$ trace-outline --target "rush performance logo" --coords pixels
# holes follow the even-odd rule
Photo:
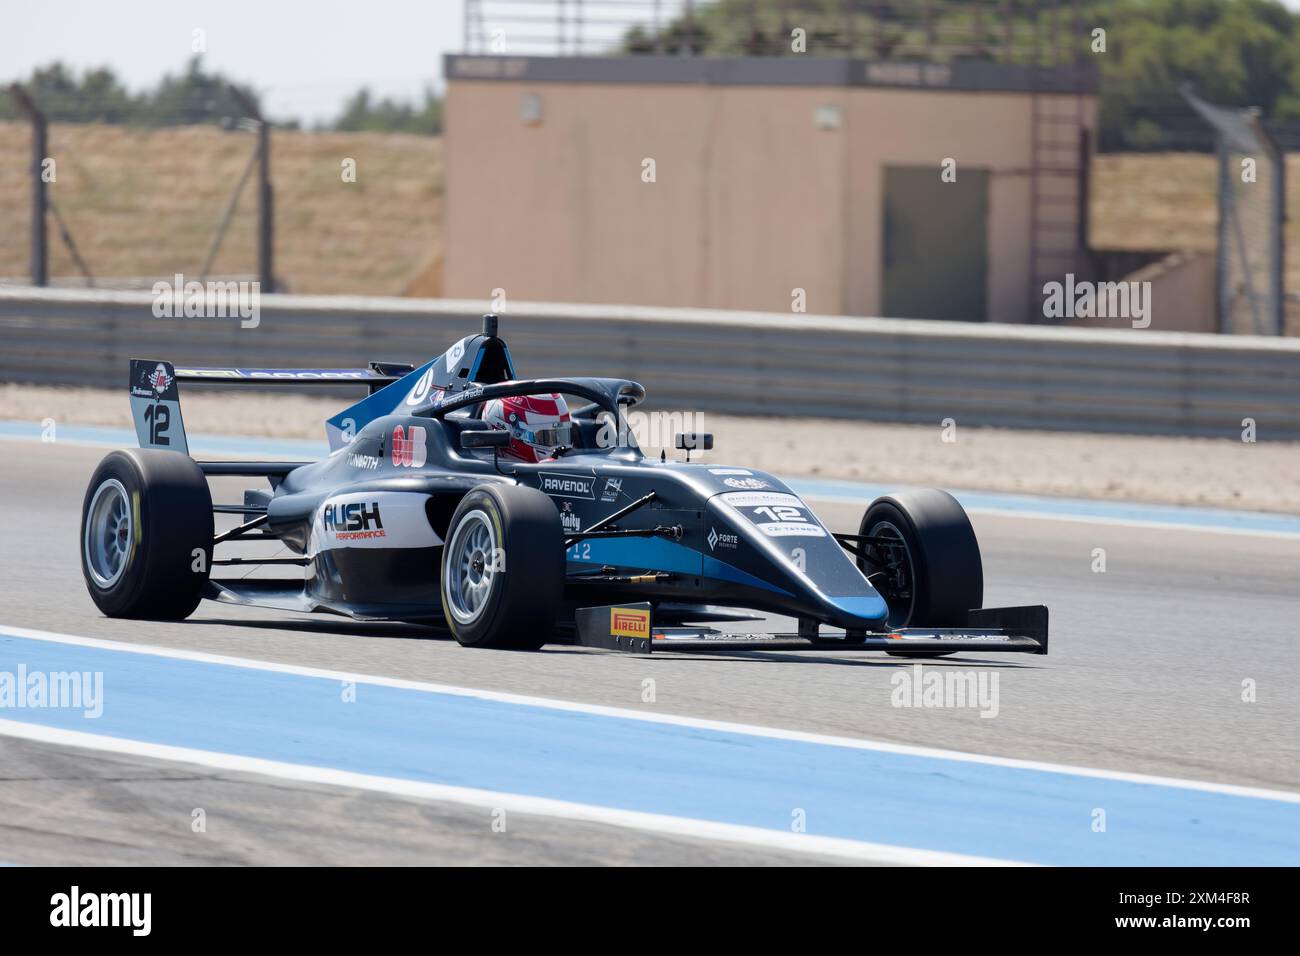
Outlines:
[[[378,502],[365,503],[361,502],[342,504],[328,504],[324,506],[322,520],[325,531],[339,540],[352,540],[366,538],[381,538],[385,536]]]
[[[645,609],[625,608],[612,608],[610,616],[610,632],[612,636],[622,636],[634,638],[648,638],[650,634],[650,611]]]
[[[391,461],[395,467],[422,467],[426,462],[427,452],[425,427],[415,425],[410,426],[405,429],[399,425],[394,428],[392,434]]]

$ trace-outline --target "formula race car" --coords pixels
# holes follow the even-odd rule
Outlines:
[[[302,612],[333,612],[359,620],[417,622],[447,628],[463,646],[529,649],[559,641],[630,652],[769,650],[882,650],[905,656],[932,657],[960,651],[1048,653],[1046,607],[982,609],[982,563],[976,538],[963,508],[944,491],[913,490],[880,498],[866,508],[857,534],[831,533],[803,500],[773,474],[689,459],[713,445],[708,433],[679,433],[673,442],[685,460],[641,454],[626,412],[646,396],[641,384],[614,378],[519,379],[493,315],[482,328],[421,367],[380,363],[352,369],[177,368],[164,360],[130,361],[130,400],[141,449],[112,452],[94,470],[83,505],[81,551],[85,581],[96,606],[111,617],[180,620],[191,614],[201,600]],[[370,393],[325,423],[331,454],[316,462],[196,461],[189,455],[179,400],[180,382],[253,386],[354,383]],[[566,395],[570,412],[561,447],[538,462],[511,461],[502,453],[512,435],[484,418],[484,407],[496,398]],[[263,478],[270,487],[245,490],[242,501],[213,504],[209,478]],[[749,633],[742,628],[758,614],[795,618],[792,633]],[[248,541],[279,541],[284,557],[216,556]],[[216,532],[215,515],[233,516],[234,526]],[[296,569],[293,578],[266,577],[281,565]],[[215,577],[212,570],[232,567],[244,576]]]

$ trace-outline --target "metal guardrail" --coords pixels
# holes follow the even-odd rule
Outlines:
[[[1153,331],[1077,329],[640,307],[512,303],[500,321],[518,368],[526,376],[603,375],[633,378],[648,387],[650,408],[761,415],[802,416],[939,424],[945,417],[969,425],[1240,438],[1243,418],[1254,419],[1260,440],[1300,440],[1300,340],[1202,335]],[[129,357],[166,358],[179,364],[275,367],[351,366],[370,360],[420,362],[479,327],[485,302],[467,301],[262,295],[259,327],[244,329],[235,318],[156,319],[152,294],[135,292],[0,289],[0,381],[123,388]]]

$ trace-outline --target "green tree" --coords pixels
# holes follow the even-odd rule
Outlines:
[[[364,132],[400,132],[434,136],[442,131],[442,101],[431,88],[425,87],[420,104],[413,104],[389,98],[375,100],[368,89],[360,89],[347,100],[340,115],[329,127],[337,131]]]

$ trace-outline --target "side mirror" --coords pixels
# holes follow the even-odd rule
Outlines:
[[[460,435],[460,445],[462,449],[494,448],[499,449],[509,445],[511,438],[510,432],[505,430],[494,429],[490,430],[481,430],[463,431]]]
[[[693,433],[675,433],[675,447],[679,450],[689,451],[694,450],[709,450],[713,449],[714,437],[712,433],[691,432]]]

